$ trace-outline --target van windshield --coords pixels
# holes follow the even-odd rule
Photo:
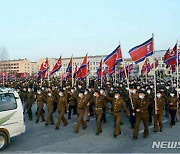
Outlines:
[[[10,110],[16,109],[17,107],[16,99],[15,98],[13,93],[2,93],[4,94],[0,94],[0,112]]]

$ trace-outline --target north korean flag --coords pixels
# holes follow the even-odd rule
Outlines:
[[[111,75],[115,73],[115,69],[113,68],[108,68],[108,74]]]
[[[125,78],[126,76],[125,77],[125,72],[124,68],[120,70],[120,76],[121,78]]]
[[[108,67],[107,67],[104,69],[102,75],[103,73],[103,78],[106,77],[107,73],[108,75]]]
[[[143,63],[145,64],[142,66],[141,74],[149,73],[151,69],[151,64],[150,66],[149,60],[147,60]]]
[[[51,75],[53,75],[55,72],[59,71],[62,66],[62,61],[61,57],[60,57],[53,68],[50,74]]]
[[[66,78],[67,79],[71,79],[72,77],[72,56],[70,60],[70,61],[66,70],[67,75]]]
[[[155,65],[155,69],[156,67],[157,68],[159,64],[158,60],[155,61],[155,62],[151,64],[151,69],[153,69],[154,67],[154,63]]]
[[[38,73],[38,80],[42,79],[40,78],[45,78],[47,74],[47,72],[49,68],[49,63],[47,58],[46,61],[41,64],[40,69]]]
[[[76,78],[77,76],[78,69],[76,64],[73,76],[73,78]]]
[[[116,65],[121,62],[122,62],[122,55],[120,45],[115,49],[115,50],[104,59],[104,63],[110,68],[114,68],[115,66]]]
[[[80,78],[82,79],[86,78],[86,77],[89,73],[89,64],[87,54],[84,58],[82,63],[79,69],[80,73]]]
[[[133,63],[131,64],[127,66],[126,65],[126,69],[127,73],[131,73],[132,70],[134,66]]]
[[[154,51],[153,46],[153,37],[151,38],[145,42],[133,48],[129,51],[129,53],[133,61],[137,64],[140,62],[144,61],[146,57],[151,56],[153,53],[153,49]]]
[[[177,42],[172,50],[168,49],[164,56],[164,63],[168,65],[169,63],[169,65],[173,65],[176,64],[177,50]]]

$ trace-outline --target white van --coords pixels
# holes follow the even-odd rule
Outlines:
[[[0,151],[4,149],[10,142],[10,138],[21,134],[25,132],[25,126],[24,121],[23,108],[21,100],[18,93],[15,90],[7,88],[0,88]]]

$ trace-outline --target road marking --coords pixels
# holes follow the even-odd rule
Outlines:
[[[141,130],[139,133],[139,134],[144,133],[144,130]],[[162,123],[164,123],[168,121],[167,119],[165,120],[163,120]],[[153,128],[155,126],[150,126],[149,129]]]

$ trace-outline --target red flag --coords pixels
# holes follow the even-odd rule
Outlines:
[[[108,73],[108,67],[106,67],[103,72],[102,75],[103,73],[103,79]]]
[[[115,69],[113,68],[109,69],[111,68],[108,68],[108,74],[111,75],[114,73],[115,73]]]
[[[67,75],[66,78],[67,79],[71,79],[72,77],[72,66],[73,62],[72,61],[72,56],[70,60],[70,61],[66,70]]]
[[[41,64],[40,69],[38,73],[38,77],[39,81],[41,78],[45,78],[47,74],[47,69],[48,71],[49,67],[48,59],[46,59],[46,61]]]
[[[82,63],[79,69],[81,76],[80,74],[80,78],[84,79],[88,74],[89,72],[88,68],[89,62],[88,64],[88,59],[87,54],[84,58]]]
[[[146,59],[146,61],[145,61],[143,66],[142,67],[141,74],[149,73],[151,68],[151,66],[149,62],[150,61]]]
[[[61,57],[60,57],[53,68],[50,74],[51,75],[52,75],[56,72],[59,71],[62,65],[62,61]]]
[[[29,76],[29,73],[25,72],[23,73],[19,73],[20,79],[24,78]]]
[[[131,73],[132,70],[134,66],[133,63],[127,66],[126,67],[126,71],[127,73]]]
[[[104,59],[104,63],[110,68],[114,68],[118,63],[122,62],[122,55],[120,45],[115,49],[115,50]]]
[[[129,51],[129,53],[133,61],[137,64],[140,62],[144,61],[146,57],[151,56],[153,53],[153,49],[154,51],[153,46],[153,37],[151,38],[145,42],[133,48]]]
[[[164,63],[168,65],[175,65],[176,63],[177,49],[177,42],[172,50],[168,49],[164,56]]]
[[[156,67],[157,68],[159,64],[158,60],[156,60],[155,63],[155,69]],[[151,64],[151,69],[153,69],[154,67],[154,63]]]

